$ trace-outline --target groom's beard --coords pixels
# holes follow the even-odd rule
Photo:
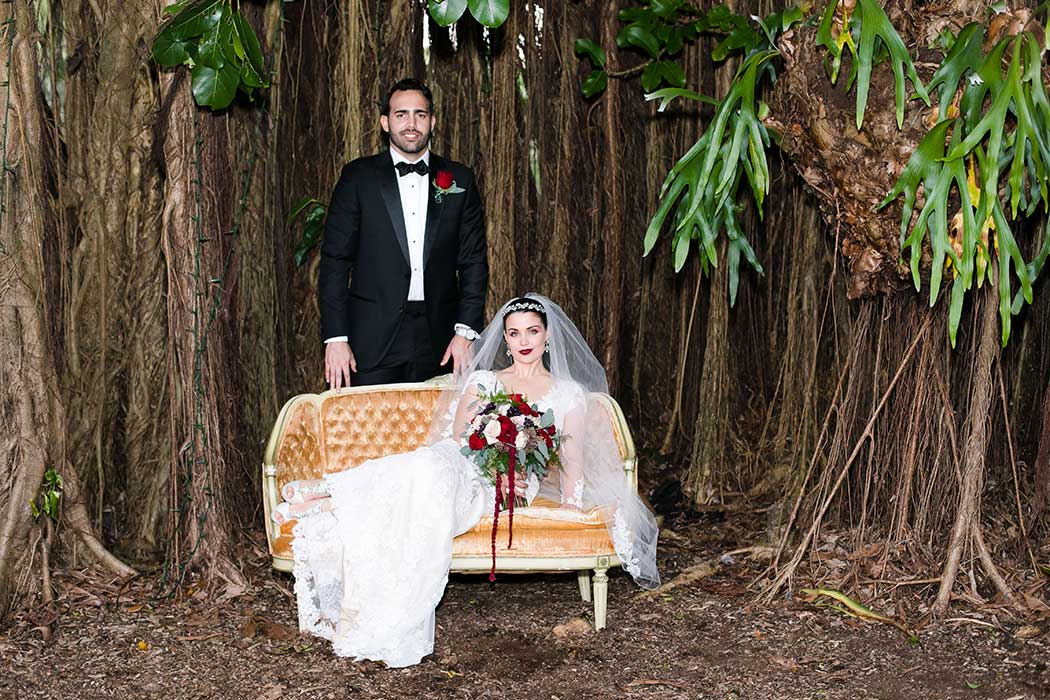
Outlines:
[[[419,134],[420,137],[413,142],[403,138],[403,134],[390,132],[390,138],[394,145],[400,150],[405,153],[414,154],[423,152],[427,147],[431,136],[430,132],[424,133],[417,131],[413,133]]]

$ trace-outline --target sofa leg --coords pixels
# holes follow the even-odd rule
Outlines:
[[[597,568],[594,570],[593,585],[594,613],[595,630],[600,630],[606,627],[608,581],[607,568]]]
[[[592,598],[591,591],[591,578],[589,570],[581,570],[577,572],[578,576],[578,581],[581,597],[584,602],[591,602]]]

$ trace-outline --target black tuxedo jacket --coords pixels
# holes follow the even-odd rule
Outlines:
[[[373,156],[357,159],[344,166],[328,210],[319,271],[319,298],[323,339],[347,335],[360,372],[379,364],[394,338],[404,311],[410,283],[409,249],[396,172],[389,150]],[[483,208],[473,171],[461,164],[429,154],[429,195],[423,252],[425,304],[436,364],[454,334],[454,325],[461,322],[479,331],[482,327],[488,276]],[[466,191],[442,196],[440,204],[434,200],[434,178],[442,169],[451,172],[456,184]]]

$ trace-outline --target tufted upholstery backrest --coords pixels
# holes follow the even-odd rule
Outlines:
[[[292,480],[317,478],[324,473],[324,468],[319,403],[317,395],[306,394],[294,397],[285,406],[278,419],[265,460],[266,464],[276,466],[279,487]]]
[[[357,388],[296,396],[288,401],[277,418],[264,459],[264,466],[273,466],[279,490],[288,481],[319,478],[327,473],[355,467],[367,460],[389,454],[409,451],[422,445],[426,441],[433,409],[441,391],[440,387],[427,384],[404,384]],[[634,445],[619,408],[607,394],[594,396],[608,413],[621,454],[633,478]]]
[[[296,396],[286,404],[277,420],[264,462],[275,467],[278,488],[293,480],[318,478],[328,473],[358,466],[363,461],[385,455],[414,449],[425,443],[433,409],[440,392],[440,387],[421,384],[353,388],[346,390]]]
[[[363,388],[359,392],[328,394],[322,402],[321,411],[324,434],[324,447],[327,472],[355,467],[366,460],[390,454],[407,452],[423,445],[427,437],[435,404],[441,390],[436,387],[395,388]]]

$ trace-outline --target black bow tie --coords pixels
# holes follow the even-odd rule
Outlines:
[[[407,162],[399,162],[395,164],[396,169],[398,170],[399,176],[404,176],[412,172],[414,172],[422,176],[426,176],[428,174],[429,170],[427,163],[422,160],[419,160],[413,163]]]

